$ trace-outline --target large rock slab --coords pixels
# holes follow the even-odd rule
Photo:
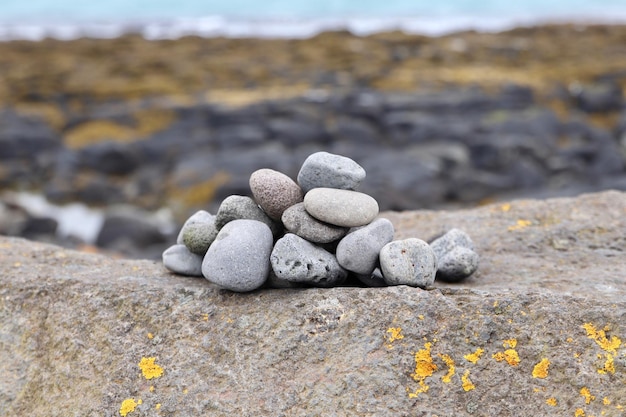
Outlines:
[[[14,238],[0,237],[0,415],[57,416],[118,416],[124,400],[142,401],[128,416],[266,415],[299,416],[327,415],[368,416],[500,416],[545,415],[622,415],[626,400],[626,193],[608,192],[575,198],[501,203],[461,211],[382,213],[394,223],[397,239],[416,237],[427,240],[456,226],[469,233],[482,260],[473,276],[459,284],[435,282],[433,291],[407,287],[262,290],[241,294],[219,289],[201,278],[184,278],[168,273],[160,262],[119,260]]]

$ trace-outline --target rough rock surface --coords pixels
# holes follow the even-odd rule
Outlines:
[[[455,226],[468,232],[481,256],[480,270],[460,284],[435,283],[433,291],[407,287],[259,290],[245,295],[217,289],[204,279],[176,277],[157,262],[116,260],[16,238],[0,238],[0,415],[57,416],[117,416],[124,399],[142,400],[129,416],[264,415],[287,416],[339,415],[354,416],[467,416],[574,415],[579,409],[587,415],[622,416],[626,401],[626,193],[607,192],[574,198],[500,203],[463,211],[383,213],[394,223],[398,238],[418,237],[427,240]],[[147,380],[138,365],[145,356],[163,369],[163,375]],[[515,365],[511,350],[518,354],[519,364]]]

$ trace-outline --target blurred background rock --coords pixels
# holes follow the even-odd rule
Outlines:
[[[603,189],[626,189],[626,25],[558,23],[489,32],[466,30],[432,36],[394,31],[355,34],[345,30],[325,31],[309,37],[249,38],[186,36],[174,39],[147,39],[145,32],[129,30],[111,39],[80,37],[69,40],[46,38],[38,40],[8,39],[0,43],[0,234],[19,235],[94,251],[96,247],[124,256],[158,258],[163,248],[172,242],[180,223],[199,207],[214,212],[222,199],[232,194],[249,195],[248,176],[258,168],[274,168],[294,178],[307,155],[321,149],[353,158],[368,171],[361,190],[374,196],[383,210],[439,209],[481,204],[501,199],[571,195]]]

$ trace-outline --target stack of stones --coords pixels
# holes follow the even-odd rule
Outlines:
[[[415,238],[394,241],[394,227],[388,219],[378,218],[379,208],[377,201],[369,195],[356,191],[366,175],[365,170],[351,158],[318,151],[307,158],[300,169],[296,182],[284,174],[270,169],[260,169],[252,174],[249,182],[253,197],[232,195],[223,201],[215,215],[200,210],[185,222],[177,238],[177,244],[163,252],[163,264],[171,271],[182,275],[201,276],[223,288],[239,292],[251,291],[261,287],[284,288],[303,286],[331,287],[353,283],[370,286],[403,285],[425,288],[432,286],[436,276],[447,281],[458,281],[472,274],[478,267],[478,256],[468,235],[455,228],[431,243]]]

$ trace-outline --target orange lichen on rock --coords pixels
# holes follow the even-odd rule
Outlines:
[[[556,398],[552,397],[551,397],[546,400],[546,404],[550,406],[554,407],[558,404]]]
[[[513,349],[508,349],[503,352],[498,352],[492,355],[495,360],[499,362],[505,360],[510,366],[516,366],[520,363],[520,359],[518,353]]]
[[[420,393],[426,392],[430,387],[424,383],[426,378],[432,376],[437,369],[437,365],[433,361],[431,353],[432,343],[428,342],[424,344],[424,348],[417,351],[414,356],[415,362],[415,370],[412,375],[413,379],[419,383],[420,387],[413,393],[409,393],[409,398],[415,398]]]
[[[592,395],[587,387],[582,387],[579,394],[585,398],[585,402],[586,404],[590,404],[596,397]]]
[[[543,358],[541,361],[534,366],[532,374],[533,378],[540,378],[542,379],[547,377],[548,375],[548,368],[550,364],[550,362],[547,358]]]
[[[475,389],[475,385],[472,382],[469,377],[470,371],[466,370],[462,376],[461,378],[462,382],[462,388],[467,392]]]
[[[615,373],[614,358],[612,354],[608,353],[607,352],[605,362],[603,368],[597,370],[597,372],[601,374],[605,374],[609,373],[613,374]]]
[[[517,220],[516,224],[512,226],[509,226],[507,230],[510,231],[514,231],[523,229],[531,225],[532,223],[531,221],[527,220],[520,219],[518,220]]]
[[[575,410],[574,416],[577,417],[585,417],[585,411],[579,408]]]
[[[617,336],[611,336],[610,340],[606,335],[606,331],[610,330],[610,326],[605,326],[605,328],[600,330],[596,329],[592,323],[586,323],[582,325],[586,332],[588,338],[592,339],[604,350],[610,353],[615,354],[617,349],[621,346],[621,341]]]
[[[404,338],[404,336],[402,333],[402,329],[399,327],[392,328],[394,327],[386,329],[388,334],[389,332],[388,341],[390,344],[396,340],[400,340]]]
[[[450,383],[451,381],[452,376],[456,373],[456,369],[454,360],[449,355],[445,354],[439,354],[438,356],[443,360],[448,367],[448,372],[443,376],[442,377],[442,382],[446,383]]]
[[[517,339],[513,338],[509,339],[507,339],[503,341],[503,347],[515,348],[517,345]]]
[[[481,357],[485,350],[481,348],[477,348],[475,352],[468,354],[464,355],[464,358],[468,361],[474,364],[476,364]]]
[[[119,412],[122,417],[126,417],[129,413],[133,412],[138,405],[142,404],[142,400],[140,398],[137,402],[132,398],[128,398],[130,399],[125,399],[121,404]]]
[[[162,367],[155,363],[156,358],[152,357],[148,358],[143,357],[138,365],[142,372],[143,376],[147,379],[157,378],[161,376],[164,371]]]

